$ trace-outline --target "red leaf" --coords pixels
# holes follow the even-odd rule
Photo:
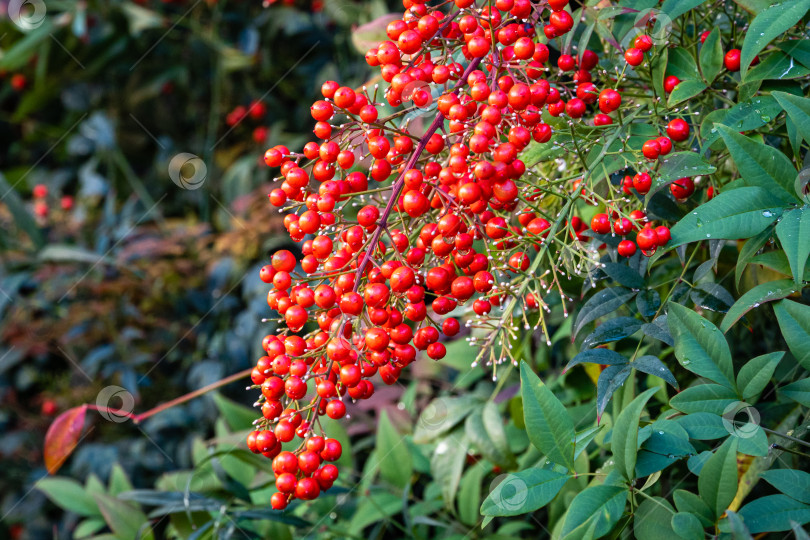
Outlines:
[[[74,450],[80,439],[83,429],[88,405],[84,405],[72,408],[59,415],[53,422],[46,433],[44,448],[44,460],[46,468],[50,474],[55,474]]]

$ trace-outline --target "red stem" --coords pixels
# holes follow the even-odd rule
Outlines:
[[[396,203],[404,185],[404,174],[412,168],[424,150],[430,138],[443,123],[445,119],[443,113],[438,112],[432,123],[420,140],[416,148],[392,187],[391,196],[377,224],[377,228],[362,261],[358,267],[353,291],[357,292],[360,285],[360,279],[364,272],[373,252],[376,247],[385,228],[389,217]],[[453,94],[457,95],[461,87],[471,72],[476,69],[482,58],[475,58],[468,66],[462,75],[460,81],[452,91]]]

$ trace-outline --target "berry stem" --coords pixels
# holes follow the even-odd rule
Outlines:
[[[392,186],[391,197],[381,215],[367,251],[358,267],[353,291],[357,292],[360,285],[360,280],[367,266],[385,228],[389,217],[398,199],[404,185],[404,174],[413,167],[425,148],[430,138],[444,122],[445,118],[442,112],[438,111],[433,121],[421,138],[417,146],[395,182]],[[470,73],[476,69],[482,58],[475,58],[470,63],[460,78],[452,93],[457,95]]]

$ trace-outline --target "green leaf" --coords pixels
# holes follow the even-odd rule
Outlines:
[[[716,414],[705,412],[698,412],[678,417],[675,419],[687,432],[690,438],[698,440],[711,440],[725,437],[729,434],[723,422],[722,417]]]
[[[661,301],[659,293],[653,289],[647,289],[640,291],[636,298],[636,306],[640,314],[646,319],[653,317],[657,312],[661,305]]]
[[[810,141],[810,99],[797,96],[783,92],[772,92],[773,96],[793,121],[799,132],[805,141]]]
[[[649,203],[654,195],[674,181],[680,178],[711,174],[715,172],[717,168],[704,160],[697,152],[684,151],[674,153],[662,158],[658,176],[654,178],[653,184],[645,199],[645,204]]]
[[[671,230],[672,239],[666,247],[676,247],[683,244],[711,239],[735,239],[748,238],[761,232],[777,220],[784,207],[784,201],[773,194],[771,190],[759,187],[742,187],[721,193],[710,201],[701,205],[681,219]]]
[[[587,488],[576,496],[570,504],[564,520],[560,535],[560,539],[591,538],[598,538],[604,536],[611,530],[621,517],[626,504],[627,492],[624,487],[609,485],[595,485]],[[591,535],[585,534],[590,530]]]
[[[610,262],[605,263],[601,269],[606,275],[621,285],[631,288],[638,289],[644,287],[645,283],[644,279],[639,273],[632,269],[628,265]]]
[[[123,468],[117,463],[115,463],[112,468],[109,480],[109,494],[117,497],[120,494],[126,491],[131,491],[133,487]]]
[[[711,84],[723,68],[723,60],[724,56],[722,46],[722,36],[719,28],[715,27],[701,46],[699,57],[699,62],[703,77],[707,83]]]
[[[614,456],[615,468],[626,480],[633,480],[635,476],[635,467],[638,449],[638,428],[641,415],[647,402],[659,389],[655,387],[647,390],[638,396],[626,407],[622,411],[615,422],[611,442],[611,450]]]
[[[673,494],[673,500],[677,509],[681,512],[689,513],[697,517],[704,527],[712,526],[715,522],[713,512],[709,507],[704,500],[700,498],[697,494],[687,490],[681,489],[676,489]]]
[[[789,279],[785,279],[762,283],[752,288],[740,297],[728,311],[721,324],[720,329],[725,333],[741,318],[748,312],[764,303],[782,299],[796,292],[799,288],[795,286],[793,281]]]
[[[739,512],[749,530],[753,534],[766,532],[789,531],[792,527],[791,522],[795,522],[801,525],[810,522],[810,507],[790,497],[781,494],[762,497],[751,502],[742,507]]]
[[[557,494],[572,476],[568,474],[563,474],[549,469],[531,468],[514,473],[510,473],[498,484],[482,503],[480,513],[486,516],[512,516],[532,512],[548,504]]]
[[[480,401],[472,396],[461,396],[457,397],[443,397],[432,400],[421,413],[414,430],[413,441],[418,444],[426,444],[453,428],[467,416]]]
[[[744,77],[752,61],[772,40],[798,23],[810,8],[810,0],[791,0],[771,5],[759,13],[752,22],[745,35],[741,51],[741,63],[740,67],[741,75]]]
[[[457,496],[459,517],[464,524],[472,526],[476,525],[480,518],[481,498],[482,484],[483,478],[491,472],[491,466],[484,461],[479,461],[464,473],[460,482]]]
[[[226,398],[217,392],[213,394],[213,398],[218,410],[232,431],[240,431],[254,428],[253,423],[257,415],[256,411]]]
[[[769,450],[769,445],[767,436],[761,427],[750,422],[740,426],[738,425],[736,429],[732,434],[732,438],[736,439],[738,444],[737,452],[751,456],[763,457],[767,455]]]
[[[737,379],[738,388],[743,399],[748,400],[760,394],[770,380],[776,367],[785,354],[781,351],[776,351],[771,353],[759,356],[748,361],[740,370]]]
[[[730,437],[715,451],[701,470],[698,480],[698,488],[701,499],[707,502],[716,517],[721,516],[734,498],[737,488],[737,458],[736,451],[737,443],[735,439]]]
[[[623,356],[616,352],[608,349],[597,348],[583,351],[577,354],[562,371],[566,372],[573,367],[582,363],[590,363],[606,365],[614,365],[627,364],[628,360]]]
[[[630,365],[634,368],[644,373],[658,377],[665,381],[669,385],[677,389],[678,385],[677,381],[672,373],[663,363],[659,358],[651,355],[645,355],[638,358]]]
[[[82,485],[73,479],[56,477],[51,478],[44,478],[36,483],[36,488],[43,492],[54,504],[68,511],[73,512],[82,516],[97,516],[101,514],[92,496],[86,492]]]
[[[106,526],[105,520],[99,517],[84,519],[79,523],[73,531],[73,538],[80,540],[96,533]]]
[[[521,393],[524,409],[524,421],[527,433],[532,444],[554,463],[565,466],[571,471],[574,467],[573,453],[574,447],[573,441],[575,434],[573,422],[564,406],[533,371],[526,362],[522,362],[520,367],[521,379]]]
[[[802,367],[810,370],[810,349],[807,345],[810,341],[810,307],[790,300],[782,300],[774,305],[774,310],[783,336],[791,352]]]
[[[700,74],[694,58],[690,52],[681,47],[669,48],[669,54],[667,68],[667,74],[676,76],[682,81],[693,79],[695,80],[700,79]]]
[[[711,146],[721,136],[721,132],[715,124],[726,125],[740,133],[762,127],[778,115],[783,110],[776,99],[768,95],[761,95],[741,102],[731,108],[713,110],[706,115],[701,123],[700,133],[703,140],[701,144],[704,151]]]
[[[746,241],[740,251],[735,270],[735,285],[738,290],[741,277],[744,270],[750,260],[770,239],[773,233],[773,229],[767,228],[762,232]]]
[[[745,525],[739,515],[735,512],[728,510],[726,513],[726,517],[732,540],[753,540],[753,538]]]
[[[670,302],[667,322],[671,333],[675,341],[675,354],[681,365],[688,370],[700,376],[705,377],[732,390],[736,390],[730,350],[724,335],[710,322],[691,310],[679,304]]]
[[[716,126],[728,149],[745,183],[750,187],[757,186],[773,191],[772,195],[769,200],[775,199],[774,195],[786,202],[795,200],[794,191],[794,184],[797,174],[797,170],[785,154],[773,147],[756,141],[746,136],[740,134],[738,129],[717,124]]]
[[[643,323],[635,318],[629,317],[618,317],[609,320],[600,325],[582,341],[582,348],[592,348],[599,345],[621,340],[634,334],[640,329]]]
[[[807,407],[810,407],[810,378],[804,378],[780,388],[780,392],[787,397]]]
[[[810,72],[808,68],[779,51],[774,51],[766,56],[764,60],[750,70],[745,74],[743,84],[739,86],[741,95],[746,87],[752,87],[750,92],[745,99],[749,99],[758,88],[764,80],[786,80],[806,77]]]
[[[628,364],[609,366],[602,370],[597,381],[597,421],[600,421],[603,413],[611,397],[624,383],[632,371],[632,366]]]
[[[431,457],[430,469],[435,481],[439,484],[446,508],[453,508],[455,498],[458,492],[458,488],[466,459],[469,443],[460,428],[450,433],[439,441]]]
[[[704,528],[699,519],[694,514],[683,512],[678,512],[672,516],[671,521],[672,528],[679,537],[685,540],[700,540],[704,539]]]
[[[661,497],[654,497],[651,499],[645,499],[636,510],[634,524],[634,535],[637,540],[659,540],[672,536],[674,532],[671,522],[672,517],[675,512],[670,503],[665,499]]]
[[[708,383],[687,388],[671,398],[670,405],[674,408],[684,413],[689,414],[701,412],[712,413],[718,415],[722,415],[727,406],[736,401],[738,397],[736,392],[724,386]]]
[[[389,420],[387,412],[383,410],[379,418],[376,442],[376,448],[382,477],[391,484],[398,487],[404,487],[409,484],[412,471],[411,455],[401,436],[395,429]]]
[[[666,104],[670,107],[672,107],[684,101],[694,97],[703,92],[708,86],[701,80],[683,80],[676,86],[670,94]]]
[[[134,539],[153,540],[154,538],[151,528],[146,516],[135,506],[118,499],[102,494],[94,494],[94,498],[102,515],[110,528],[118,538]]]
[[[401,495],[384,492],[376,492],[363,497],[359,497],[360,501],[349,523],[349,530],[352,536],[359,537],[362,530],[370,525],[385,521],[391,516],[402,512],[403,506],[403,500]]]
[[[760,476],[778,490],[783,493],[801,502],[810,504],[810,473],[804,471],[792,469],[772,469],[762,473]]]
[[[775,44],[775,46],[801,63],[806,67],[810,68],[810,40],[787,40]]]
[[[574,325],[573,334],[575,338],[579,331],[587,324],[603,316],[613,312],[628,301],[635,296],[636,292],[620,287],[609,288],[604,289],[593,295],[582,307],[577,315]]]
[[[776,232],[782,246],[788,258],[796,285],[801,287],[807,260],[810,255],[810,211],[806,211],[807,206],[786,212],[776,227]]]
[[[493,402],[489,401],[482,408],[474,410],[467,418],[465,422],[465,432],[468,439],[480,452],[484,457],[494,464],[506,468],[513,464],[514,458],[509,447],[501,416]]]
[[[36,53],[41,43],[48,40],[49,36],[55,31],[54,26],[50,18],[44,18],[39,26],[26,34],[23,38],[18,40],[0,56],[0,70],[7,71],[12,71],[20,69],[30,61]],[[21,6],[26,5],[23,2]]]
[[[670,20],[674,20],[687,12],[704,4],[708,0],[665,0],[661,6],[660,10],[668,16]]]

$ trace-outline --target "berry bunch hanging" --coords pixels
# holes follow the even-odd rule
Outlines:
[[[278,492],[272,496],[272,507],[283,510],[292,499],[312,500],[337,480],[341,444],[324,433],[319,418],[340,419],[346,415],[346,401],[370,398],[377,384],[395,384],[404,368],[422,353],[437,361],[447,354],[443,341],[471,328],[469,340],[481,346],[477,362],[493,366],[511,358],[511,342],[521,324],[547,332],[543,315],[553,303],[567,304],[561,283],[568,273],[586,273],[600,264],[600,252],[631,258],[638,249],[648,257],[670,240],[668,226],[647,219],[640,201],[653,188],[656,165],[690,136],[690,124],[678,117],[659,127],[659,136],[627,151],[636,156],[635,171],[613,185],[607,175],[593,175],[586,158],[608,128],[641,113],[639,106],[625,103],[619,86],[623,75],[599,68],[599,54],[590,50],[572,51],[563,37],[576,26],[565,0],[499,0],[485,3],[463,0],[428,6],[424,0],[404,0],[405,14],[387,26],[388,39],[366,53],[368,66],[378,68],[386,87],[354,89],[329,80],[321,85],[322,97],[311,106],[316,142],[308,142],[300,153],[280,145],[266,150],[265,164],[280,171],[280,185],[269,194],[270,203],[287,211],[284,222],[292,240],[302,243],[300,259],[289,250],[276,251],[260,278],[272,286],[266,301],[279,314],[280,332],[263,339],[264,355],[251,373],[263,415],[248,439],[249,449],[272,459]],[[556,149],[567,144],[553,137],[568,130],[577,165],[549,157],[542,164],[523,162],[529,145]],[[629,66],[641,66],[655,43],[642,29],[624,56]],[[671,194],[681,202],[696,190],[691,177],[671,183]],[[592,218],[577,216],[577,202],[600,207]],[[628,137],[616,130],[612,140],[627,145]],[[622,237],[617,246],[601,235]],[[668,92],[680,81],[668,78]]]

